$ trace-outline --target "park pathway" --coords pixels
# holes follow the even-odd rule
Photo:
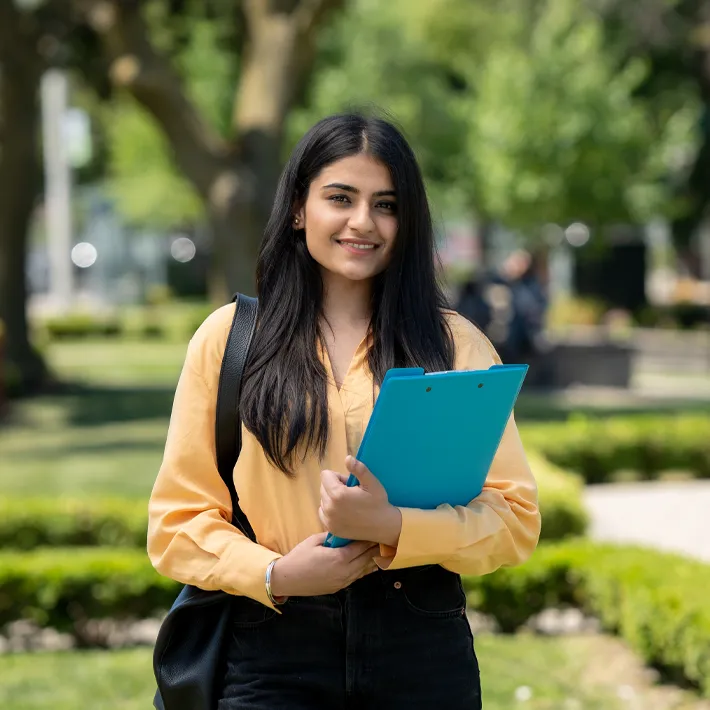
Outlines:
[[[585,501],[591,517],[589,534],[594,540],[621,543],[638,544],[672,552],[677,552],[710,562],[710,480],[680,482],[642,482],[631,484],[618,484],[587,486],[585,493]]]

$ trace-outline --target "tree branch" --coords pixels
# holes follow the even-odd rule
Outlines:
[[[258,190],[247,191],[248,199],[254,200],[264,219],[270,208],[281,162],[280,148],[285,120],[296,99],[302,92],[303,83],[310,77],[316,50],[317,33],[328,13],[343,4],[344,0],[245,0],[243,7],[246,29],[246,42],[242,59],[240,83],[233,108],[233,127],[239,141],[240,150],[250,181],[259,186]]]
[[[344,7],[346,0],[305,0],[299,9],[298,28],[298,41],[301,51],[298,56],[294,73],[293,94],[294,98],[302,95],[312,72],[318,46],[317,42],[318,32],[325,22]]]
[[[344,0],[294,0],[278,2],[271,0],[245,0],[243,7],[247,31],[247,41],[242,66],[241,86],[236,98],[233,115],[233,125],[238,135],[254,130],[280,136],[284,121],[303,82],[310,74],[315,54],[317,33],[328,14],[344,5]]]
[[[178,166],[205,199],[209,198],[229,153],[229,147],[204,120],[187,96],[179,79],[167,60],[159,54],[152,44],[138,3],[128,0],[75,0],[83,16],[101,39],[103,50],[109,63],[111,80],[115,86],[125,88],[158,122],[170,143]]]
[[[301,0],[295,12],[297,25],[300,38],[310,37],[318,29],[331,13],[344,7],[344,0]]]

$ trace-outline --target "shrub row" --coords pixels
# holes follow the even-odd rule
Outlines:
[[[40,335],[52,340],[76,340],[90,338],[126,337],[131,338],[171,338],[183,340],[192,336],[197,328],[215,307],[207,303],[184,303],[176,302],[162,305],[126,308],[119,314],[102,314],[79,311],[59,316],[53,316],[37,322],[36,326]]]
[[[707,328],[710,323],[710,311],[706,305],[687,302],[680,302],[663,306],[653,305],[628,315],[633,324],[648,328],[680,329],[685,330]],[[573,326],[601,325],[607,319],[611,308],[608,303],[596,298],[575,296],[554,299],[548,312],[546,320],[548,328],[553,330]]]
[[[588,483],[600,483],[615,480],[621,472],[632,472],[641,479],[656,479],[663,471],[685,471],[698,478],[710,478],[710,414],[687,414],[670,416],[646,415],[600,419],[576,415],[565,422],[521,425],[521,434],[527,447],[540,452],[546,458],[557,465],[578,472]]]
[[[122,327],[119,319],[111,316],[98,316],[87,313],[76,313],[63,316],[57,316],[49,318],[43,323],[43,329],[51,339],[60,340],[69,340],[92,337],[115,337],[121,334]]]
[[[160,576],[152,568],[145,552],[136,549],[96,548],[47,548],[26,552],[0,552],[0,628],[13,620],[26,619],[63,631],[76,632],[77,626],[88,619],[113,618],[146,618],[170,607],[179,589],[177,583]]]
[[[514,631],[533,615],[551,606],[576,605],[597,616],[607,630],[621,635],[648,663],[661,667],[675,677],[689,681],[710,697],[710,606],[706,592],[710,585],[710,566],[668,554],[632,548],[615,548],[577,540],[558,543],[544,543],[526,565],[485,576],[465,578],[470,606],[495,617],[503,631]],[[150,617],[170,607],[180,585],[155,574],[143,552],[134,550],[64,548],[26,553],[8,552],[0,554],[0,626],[19,618],[31,619],[42,625],[75,632],[86,619]]]
[[[146,502],[123,499],[11,499],[0,499],[0,548],[28,550],[40,547],[87,546],[145,547],[147,522]],[[530,461],[540,486],[540,503],[543,519],[542,539],[558,539],[583,533],[586,529],[587,517],[582,503],[580,479],[561,470],[532,454]]]
[[[687,302],[679,302],[665,306],[649,306],[639,313],[636,319],[638,323],[645,327],[653,328],[694,329],[707,328],[710,323],[710,310],[706,305]]]
[[[556,466],[535,453],[529,451],[528,459],[537,481],[539,492],[539,503],[542,519],[541,540],[557,540],[584,534],[588,524],[588,515],[583,502],[583,481],[579,476]]]
[[[471,606],[496,618],[503,631],[514,631],[535,614],[548,607],[577,606],[596,616],[606,630],[619,635],[648,663],[664,670],[672,680],[690,682],[710,698],[710,605],[707,591],[710,587],[710,566],[674,555],[639,548],[606,546],[579,540],[541,545],[529,562],[518,568],[501,570],[484,578],[467,578],[465,582]]]
[[[26,550],[46,546],[95,546],[138,547],[145,548],[147,520],[146,501],[122,499],[80,499],[0,498],[0,548]]]

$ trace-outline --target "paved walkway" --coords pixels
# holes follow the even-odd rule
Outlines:
[[[681,482],[642,482],[638,483],[588,486],[585,493],[585,500],[591,515],[590,536],[596,540],[647,545],[660,549],[682,553],[710,562],[710,480]]]

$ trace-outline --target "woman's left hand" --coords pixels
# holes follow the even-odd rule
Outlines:
[[[326,530],[336,536],[352,540],[365,540],[396,547],[401,530],[401,514],[399,509],[389,503],[387,494],[383,486],[364,464],[349,455],[345,460],[346,469],[358,479],[360,486],[347,487],[348,476],[329,470],[322,471],[321,480],[321,501],[319,516]]]

